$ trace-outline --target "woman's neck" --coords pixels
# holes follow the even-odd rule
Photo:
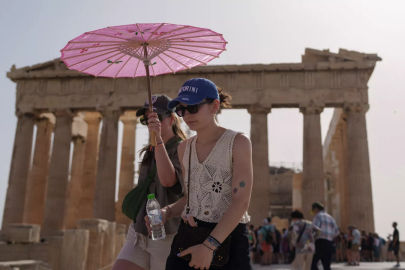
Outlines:
[[[209,144],[217,141],[222,134],[224,129],[224,128],[221,127],[215,122],[210,125],[200,130],[197,130],[198,142],[201,144]]]

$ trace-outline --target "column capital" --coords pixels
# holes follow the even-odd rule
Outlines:
[[[122,110],[119,108],[106,108],[104,109],[99,111],[103,118],[108,117],[120,117],[122,113]]]
[[[250,115],[251,114],[269,114],[271,111],[271,107],[262,107],[258,105],[256,106],[253,105],[247,108],[247,109]]]
[[[313,114],[318,114],[322,113],[324,108],[323,106],[319,106],[314,104],[311,104],[307,105],[300,105],[300,112],[304,114],[304,115]]]
[[[86,111],[84,114],[84,121],[88,124],[97,124],[101,122],[102,116],[99,112],[95,111]]]
[[[354,113],[366,113],[369,109],[370,108],[369,104],[365,103],[352,103],[348,104],[344,104],[343,108],[345,113],[349,113],[347,114]]]
[[[138,120],[138,117],[136,115],[136,111],[126,110],[120,117],[120,121],[122,121],[125,125],[126,123],[131,124],[136,124]]]

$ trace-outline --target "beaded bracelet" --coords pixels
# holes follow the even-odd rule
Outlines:
[[[217,250],[210,247],[203,243],[204,246],[209,249],[213,251],[214,252]]]
[[[217,248],[219,248],[221,244],[219,241],[210,235],[206,240],[216,247]]]

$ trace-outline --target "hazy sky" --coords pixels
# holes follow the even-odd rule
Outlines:
[[[151,22],[176,23],[208,28],[223,34],[228,43],[227,51],[210,64],[292,63],[300,61],[306,47],[317,49],[329,49],[334,53],[340,48],[369,53],[377,53],[384,61],[379,62],[369,82],[370,110],[367,114],[368,132],[376,229],[383,237],[392,231],[391,221],[398,221],[400,230],[405,230],[405,215],[402,210],[405,190],[405,168],[403,155],[405,151],[405,89],[404,85],[405,41],[405,1],[342,1],[255,1],[224,0],[186,1],[163,0],[159,1],[107,1],[103,0],[69,1],[15,1],[0,1],[0,24],[2,40],[0,44],[0,86],[2,93],[0,110],[2,122],[0,137],[0,221],[2,217],[16,124],[15,109],[15,84],[6,78],[6,73],[14,63],[17,68],[44,62],[60,57],[59,51],[68,41],[85,32],[110,26]],[[297,109],[274,109],[268,117],[269,128],[270,162],[302,162],[302,151],[303,117]],[[251,116],[244,110],[223,111],[218,121],[223,125],[249,134]],[[322,133],[325,138],[333,109],[326,109],[322,115]],[[137,133],[137,150],[146,142],[146,128],[138,128]]]

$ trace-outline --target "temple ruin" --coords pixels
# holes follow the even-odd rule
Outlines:
[[[16,84],[16,108],[17,124],[2,226],[1,238],[9,243],[0,245],[0,261],[9,260],[36,259],[49,263],[53,269],[98,269],[110,265],[122,246],[129,221],[120,211],[123,198],[134,186],[136,110],[142,107],[147,95],[145,78],[97,78],[68,69],[59,59],[23,68],[12,68],[6,76]],[[153,92],[175,97],[183,82],[194,77],[204,77],[223,87],[233,96],[233,108],[246,109],[251,115],[251,138],[253,150],[254,182],[249,213],[255,226],[260,225],[263,218],[277,209],[301,208],[305,216],[309,216],[311,204],[315,201],[323,202],[341,226],[355,224],[363,230],[374,232],[374,221],[366,117],[369,105],[367,84],[380,57],[375,54],[368,54],[340,49],[338,53],[322,50],[306,49],[301,63],[203,66],[173,74],[162,75],[153,78]],[[291,196],[281,202],[276,187],[270,181],[267,117],[271,117],[271,110],[278,108],[296,108],[303,114],[303,174],[285,176],[291,178]],[[336,108],[326,141],[322,144],[320,116],[324,108]],[[118,121],[123,123],[121,166],[117,169]],[[116,185],[119,180],[118,202],[115,201]],[[36,138],[33,142],[34,125],[36,125]],[[279,192],[288,193],[284,186]],[[73,140],[73,156],[70,155]],[[115,175],[119,169],[119,179]]]

